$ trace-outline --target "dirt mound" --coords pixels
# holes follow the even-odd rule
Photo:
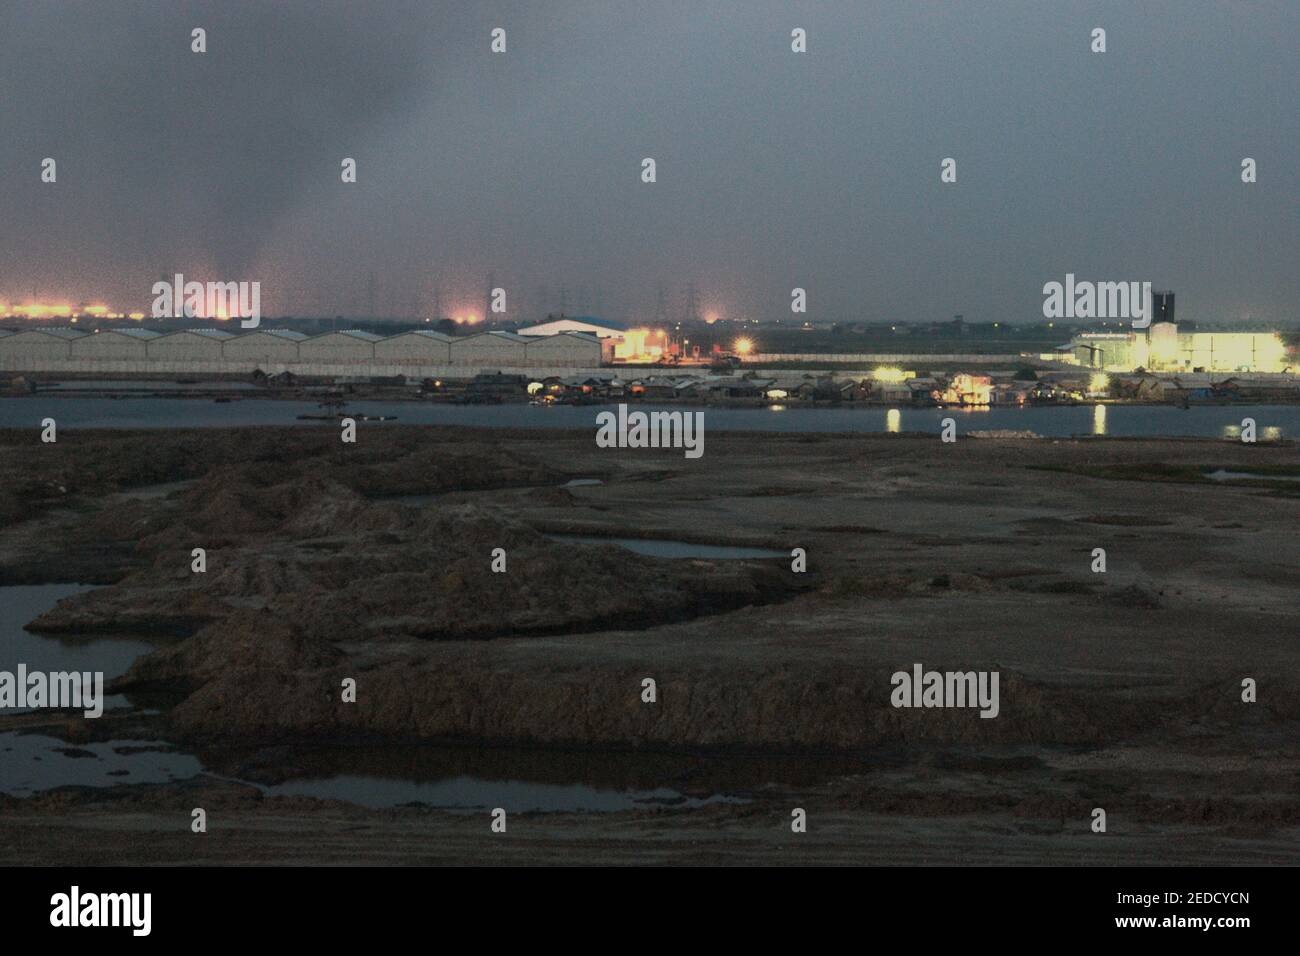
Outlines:
[[[189,639],[138,658],[125,675],[112,682],[111,688],[148,689],[154,687],[165,687],[170,689],[195,688],[226,676],[261,672],[285,678],[297,672],[318,670],[337,665],[347,660],[342,653],[327,643],[308,638],[297,629],[264,611],[235,611],[219,625],[208,626]]]
[[[259,468],[243,464],[214,472],[185,492],[178,507],[166,509],[171,523],[140,544],[154,563],[108,588],[67,599],[31,625],[41,631],[121,631],[185,633],[241,608],[263,609],[315,638],[343,641],[393,637],[476,639],[505,635],[589,630],[604,626],[638,627],[777,600],[791,593],[792,583],[774,569],[750,562],[681,562],[636,556],[613,549],[553,541],[496,508],[446,502],[419,510],[372,502],[341,481],[318,473],[277,481]],[[206,573],[192,571],[192,550],[205,548]]]
[[[527,454],[504,454],[499,451],[480,447],[440,445],[436,447],[421,447],[398,459],[349,467],[339,466],[334,476],[364,496],[434,494],[446,492],[561,484],[568,476]]]
[[[658,702],[643,704],[640,695],[645,671],[595,665],[576,669],[502,670],[488,656],[458,653],[419,663],[400,661],[363,670],[355,664],[319,659],[295,670],[217,666],[208,680],[172,712],[173,729],[186,739],[205,740],[232,734],[247,742],[288,737],[324,739],[371,736],[410,739],[469,739],[499,743],[769,751],[774,752],[855,751],[898,746],[1025,744],[1089,745],[1109,743],[1150,725],[1150,716],[1140,706],[1097,694],[1079,694],[1035,684],[1014,673],[1002,671],[1000,717],[983,720],[973,708],[897,709],[890,704],[890,672],[877,668],[830,672],[811,667],[762,671],[729,668],[658,672]],[[342,702],[341,679],[354,676],[359,691],[356,703]],[[148,675],[156,665],[142,663],[129,677]]]

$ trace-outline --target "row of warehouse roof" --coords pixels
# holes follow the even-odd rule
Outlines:
[[[503,331],[489,331],[458,338],[429,330],[416,330],[385,337],[361,330],[333,331],[311,336],[285,329],[260,329],[238,334],[215,328],[189,329],[166,333],[140,328],[106,329],[91,333],[68,327],[44,327],[18,331],[0,330],[0,358],[62,360],[97,359],[177,362],[359,364],[434,366],[597,367],[612,360],[612,343],[584,333],[564,332],[555,335],[526,337]]]

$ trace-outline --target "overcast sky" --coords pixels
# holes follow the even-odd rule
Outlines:
[[[1260,323],[1297,318],[1300,211],[1297,204],[1299,3],[1123,2],[637,2],[557,0],[511,3],[278,0],[199,2],[0,0],[0,300],[105,298],[118,305],[146,304],[160,272],[200,280],[260,281],[265,313],[365,313],[372,293],[381,311],[429,311],[437,287],[444,312],[479,311],[489,271],[520,319],[558,305],[561,286],[575,311],[636,320],[653,316],[659,282],[676,308],[688,281],[697,285],[703,310],[727,317],[788,318],[791,287],[807,288],[810,319],[1028,321],[1041,316],[1043,283],[1061,279],[1146,280],[1177,291],[1179,318]],[[1258,161],[1258,183],[1241,183],[1242,157]],[[57,184],[40,182],[42,158],[57,159]],[[191,28],[206,28],[208,52],[191,53]],[[342,158],[357,159],[358,182],[340,182]],[[808,53],[791,52],[792,28],[807,29]],[[1090,52],[1092,28],[1106,28],[1107,53]],[[939,181],[944,157],[957,159],[957,183]],[[507,53],[491,53],[489,32],[507,30]],[[657,183],[641,183],[642,158],[657,160]]]

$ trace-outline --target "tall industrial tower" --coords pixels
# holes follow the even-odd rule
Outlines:
[[[1175,322],[1175,296],[1173,291],[1156,291],[1151,292],[1152,299],[1150,320],[1152,324]]]

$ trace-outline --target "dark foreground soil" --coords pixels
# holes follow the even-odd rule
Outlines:
[[[0,583],[92,582],[108,586],[64,601],[29,626],[44,633],[154,633],[160,646],[113,684],[137,709],[90,722],[73,716],[0,717],[0,729],[36,730],[76,742],[146,734],[198,752],[211,773],[183,784],[61,789],[24,799],[0,797],[0,862],[868,863],[872,862],[1251,863],[1300,861],[1299,500],[1284,486],[1219,485],[1184,479],[1202,469],[1290,469],[1300,465],[1297,447],[1208,441],[963,439],[948,446],[929,436],[710,435],[706,456],[596,449],[589,434],[363,426],[356,446],[316,428],[64,433],[49,447],[25,433],[0,433]],[[305,751],[325,743],[350,745],[403,772],[397,748],[448,744],[506,746],[538,758],[497,767],[502,779],[589,781],[574,753],[622,754],[629,788],[665,785],[660,754],[690,754],[701,770],[666,783],[687,794],[733,793],[748,802],[599,813],[511,814],[506,834],[492,833],[486,814],[454,814],[417,806],[385,810],[263,793],[225,778],[284,779]],[[895,709],[890,676],[917,663],[934,670],[998,670],[1000,715],[982,720],[974,709]],[[807,571],[795,574],[789,560],[653,559],[553,535],[649,537],[807,552]],[[800,773],[731,771],[735,754],[802,760]],[[208,811],[208,834],[189,832],[193,807]],[[807,833],[791,833],[792,809],[808,811]],[[1090,831],[1094,807],[1107,810],[1107,833]],[[206,549],[207,572],[192,573],[193,548]],[[1258,683],[1258,702],[1241,701],[1246,677]],[[657,702],[642,702],[643,679],[656,680]],[[1092,572],[1094,548],[1106,550],[1106,573]],[[356,703],[342,701],[343,681],[356,680]],[[600,477],[604,484],[564,487],[574,477]],[[392,495],[437,495],[412,506]]]

